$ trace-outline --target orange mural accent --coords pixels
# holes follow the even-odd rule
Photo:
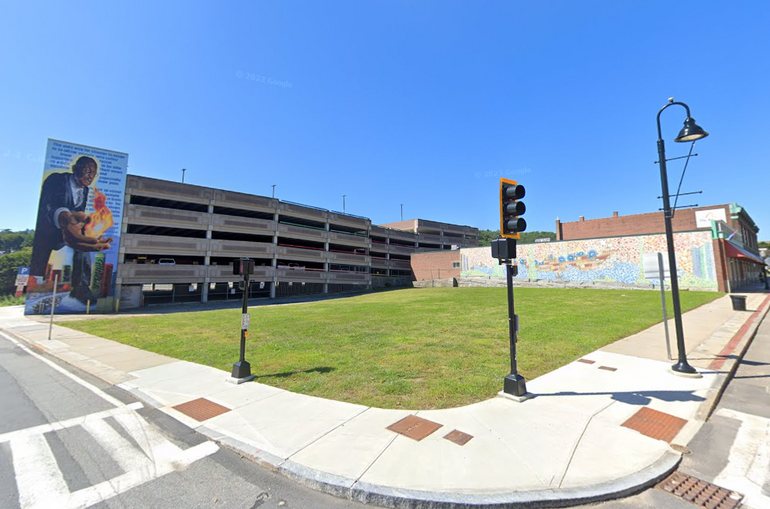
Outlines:
[[[114,224],[112,213],[106,205],[106,195],[100,192],[98,188],[94,187],[94,196],[93,200],[94,212],[90,213],[88,217],[90,221],[86,224],[84,233],[88,236],[98,238],[109,228]]]

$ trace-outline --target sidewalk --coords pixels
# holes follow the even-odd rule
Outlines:
[[[502,396],[464,407],[431,411],[385,410],[301,395],[256,383],[228,384],[228,372],[165,357],[54,325],[48,341],[48,324],[23,317],[21,307],[0,308],[0,330],[124,389],[216,441],[311,487],[366,503],[395,507],[547,507],[571,505],[614,498],[637,491],[662,479],[679,464],[681,452],[706,419],[770,305],[770,293],[747,293],[747,311],[733,311],[729,295],[683,315],[689,362],[703,375],[697,378],[671,374],[662,323],[621,340],[526,384],[533,398],[519,403]],[[412,414],[406,433],[430,432],[420,441],[387,429]],[[677,356],[673,319],[669,325],[672,355]]]

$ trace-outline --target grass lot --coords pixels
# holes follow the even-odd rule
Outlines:
[[[25,301],[25,296],[17,297],[14,295],[0,295],[0,307],[11,306],[23,305]]]
[[[252,307],[246,357],[259,382],[304,394],[386,408],[426,409],[456,407],[490,398],[502,389],[503,377],[510,372],[506,289],[502,288],[429,288],[390,291],[302,304]],[[616,340],[646,328],[662,319],[660,292],[649,291],[516,288],[515,295],[521,326],[517,351],[519,372],[529,381]],[[239,357],[240,308],[142,317],[69,322],[63,325],[161,354],[230,371]],[[680,293],[683,312],[722,296],[717,292],[685,292]]]

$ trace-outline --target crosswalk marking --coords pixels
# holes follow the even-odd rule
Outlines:
[[[19,495],[19,503],[22,508],[41,507],[57,507],[58,502],[69,495],[69,491],[65,481],[59,469],[55,458],[43,434],[27,435],[16,439],[11,442],[14,469],[16,473],[17,488]]]
[[[124,472],[129,472],[144,467],[150,460],[132,444],[104,420],[91,420],[83,424],[83,427],[105,450],[118,464]]]
[[[124,407],[58,422],[15,431],[0,435],[0,443],[9,442],[19,497],[19,504],[22,509],[47,509],[54,507],[65,509],[85,508],[113,497],[142,484],[187,466],[216,452],[219,448],[215,443],[207,441],[196,446],[183,450],[168,440],[129,406]],[[116,477],[71,493],[44,434],[80,425],[118,464],[124,473]],[[134,444],[103,419],[111,416],[137,444]]]
[[[720,408],[715,414],[740,421],[741,424],[728,457],[728,464],[717,476],[713,483],[744,494],[744,506],[757,509],[770,507],[770,498],[762,493],[762,486],[768,482],[768,468],[770,464],[770,419],[725,408]]]

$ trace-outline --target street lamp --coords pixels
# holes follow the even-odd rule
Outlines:
[[[686,110],[687,117],[684,122],[684,126],[674,140],[676,142],[684,142],[695,141],[705,137],[709,134],[695,123],[695,119],[691,118],[689,107],[684,103],[676,102],[670,97],[669,103],[659,110],[657,117],[657,123],[658,139],[657,143],[660,168],[665,229],[668,254],[672,296],[678,354],[678,362],[671,367],[674,372],[685,374],[694,374],[698,372],[687,362],[680,303],[674,243],[672,228],[672,209],[671,211],[666,166],[665,148],[661,133],[660,116],[663,111],[670,106],[675,105],[683,106]]]

